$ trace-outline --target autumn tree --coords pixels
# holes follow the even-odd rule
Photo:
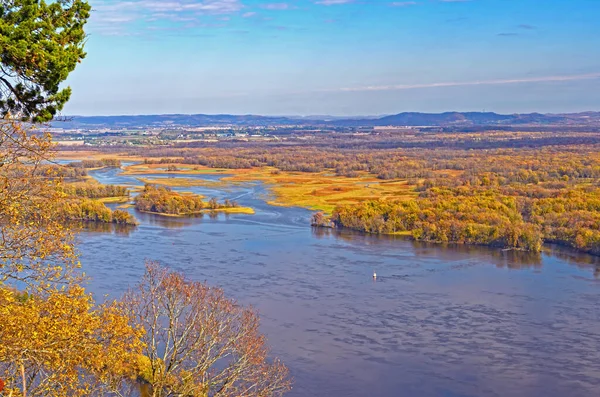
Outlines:
[[[44,122],[51,120],[69,99],[71,92],[70,88],[61,88],[61,83],[65,81],[69,74],[84,57],[83,45],[86,36],[83,28],[89,16],[90,6],[85,0],[58,0],[47,2],[43,0],[0,0],[0,116],[4,117],[8,115],[25,121]]]
[[[0,288],[0,317],[2,321],[0,328],[0,378],[5,384],[4,396],[57,396],[81,396],[124,395],[129,389],[129,380],[137,373],[136,365],[141,349],[140,332],[129,325],[128,320],[114,304],[95,306],[91,297],[79,286],[73,286],[64,291],[54,291],[43,295],[23,293],[6,288]]]
[[[287,368],[278,360],[269,361],[265,338],[259,331],[259,319],[255,310],[243,307],[225,296],[222,290],[202,283],[190,281],[179,273],[167,270],[154,263],[149,263],[141,283],[124,297],[123,304],[136,324],[144,330],[144,353],[147,359],[140,376],[148,384],[147,395],[154,397],[179,396],[215,396],[224,397],[263,396],[280,396],[291,388]]]
[[[45,160],[51,157],[51,138],[47,135],[38,136],[31,133],[25,125],[12,121],[0,120],[0,284],[17,283],[22,286],[44,289],[56,284],[69,282],[78,263],[71,241],[71,235],[55,215],[60,205],[63,195],[57,188],[58,180],[35,172]]]

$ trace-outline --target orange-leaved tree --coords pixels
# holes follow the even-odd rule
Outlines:
[[[269,360],[265,337],[259,332],[259,319],[255,310],[241,306],[225,296],[223,290],[188,280],[181,274],[161,267],[155,263],[148,263],[142,282],[126,294],[122,303],[125,310],[129,310],[133,322],[146,331],[143,337],[145,362],[141,368],[140,379],[147,383],[143,394],[154,397],[179,396],[221,396],[225,397],[262,396],[279,396],[290,390],[291,384],[287,368],[277,359]]]

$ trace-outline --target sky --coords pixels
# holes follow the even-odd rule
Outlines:
[[[334,115],[345,116],[393,114],[408,111],[433,112],[456,111],[493,111],[501,113],[600,111],[600,0],[274,0],[90,0],[93,10],[87,29],[86,58],[67,80],[74,94],[62,113],[70,115],[106,115],[179,113],[293,115]]]

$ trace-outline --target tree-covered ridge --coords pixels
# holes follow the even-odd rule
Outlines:
[[[135,205],[137,210],[146,212],[150,212],[173,215],[189,215],[199,213],[205,210],[216,210],[239,207],[237,203],[232,201],[226,200],[222,203],[218,203],[214,198],[207,202],[202,200],[202,196],[183,194],[178,193],[166,187],[159,187],[150,184],[146,184],[143,191],[135,199]]]

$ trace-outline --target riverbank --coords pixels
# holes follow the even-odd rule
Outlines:
[[[236,207],[232,208],[208,209],[199,211],[177,214],[173,214],[141,210],[137,210],[142,213],[157,215],[169,217],[178,218],[192,217],[196,215],[203,215],[212,213],[233,214],[239,214],[254,215],[256,211],[252,208],[248,207]]]

